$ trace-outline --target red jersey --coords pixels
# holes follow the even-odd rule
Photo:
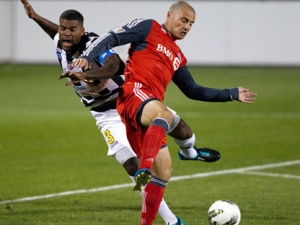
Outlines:
[[[144,21],[145,25],[144,26],[148,34],[144,41],[132,43],[129,52],[129,56],[126,65],[125,74],[127,82],[135,81],[139,82],[148,87],[159,100],[163,101],[165,91],[175,72],[180,67],[186,65],[186,59],[180,49],[166,29],[155,21],[151,19],[151,25],[148,21]]]
[[[223,102],[237,100],[239,96],[238,92],[238,88],[222,89],[207,88],[196,84],[186,66],[187,62],[185,57],[168,32],[164,27],[152,19],[138,18],[123,26],[110,31],[104,34],[91,43],[89,47],[83,52],[81,58],[85,58],[90,62],[101,53],[105,52],[107,49],[126,44],[131,43],[126,69],[127,82],[136,81],[151,89],[157,99],[162,101],[164,97],[164,93],[168,84],[171,79],[188,98],[196,100],[212,102]]]

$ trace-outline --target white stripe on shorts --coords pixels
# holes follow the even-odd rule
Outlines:
[[[140,90],[140,89],[142,86],[142,84],[140,83],[135,82],[134,92],[137,97],[143,101],[148,100],[146,99],[150,99],[149,98],[145,93]]]

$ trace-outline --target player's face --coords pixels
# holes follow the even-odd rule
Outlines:
[[[78,45],[80,42],[82,35],[84,35],[84,29],[82,23],[77,20],[71,20],[61,19],[58,33],[59,31],[59,36],[60,42],[62,46],[62,49],[66,51],[67,52],[74,52],[78,46]]]
[[[170,26],[169,31],[175,40],[180,40],[184,38],[188,33],[190,30],[192,26],[195,21],[195,15],[193,11],[188,9],[189,8],[182,8],[182,9],[174,11],[175,12],[170,12],[169,17],[168,17],[170,21],[169,20],[169,24]]]

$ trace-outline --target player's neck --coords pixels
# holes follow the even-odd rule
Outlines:
[[[169,30],[164,23],[163,25],[162,23],[162,26],[170,36],[174,41],[176,40]]]

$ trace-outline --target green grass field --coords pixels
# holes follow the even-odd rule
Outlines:
[[[59,66],[8,65],[0,65],[1,102],[0,117],[0,225],[128,225],[139,224],[141,201],[139,194],[133,191],[128,177],[122,167],[113,159],[106,156],[107,147],[89,112],[80,102],[71,87],[65,87],[65,80],[56,80],[61,71]],[[213,103],[197,102],[186,98],[173,84],[169,85],[165,101],[167,105],[175,110],[190,125],[197,137],[197,145],[218,149],[223,154],[219,162],[211,163],[180,161],[177,157],[178,148],[169,137],[169,146],[173,160],[173,181],[169,182],[165,192],[165,199],[173,211],[184,220],[186,225],[208,225],[207,210],[214,201],[220,199],[230,199],[239,205],[242,215],[241,225],[300,225],[300,88],[300,68],[210,68],[191,68],[194,78],[200,85],[219,88],[241,86],[247,87],[258,94],[257,101],[251,105],[237,103]],[[158,216],[154,224],[164,224],[163,220]]]

